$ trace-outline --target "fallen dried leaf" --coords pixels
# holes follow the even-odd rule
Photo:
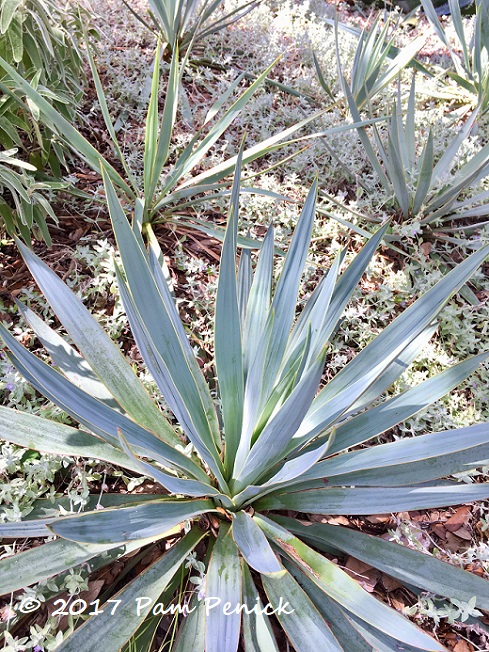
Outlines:
[[[380,514],[378,515],[368,516],[365,520],[372,524],[381,524],[389,522],[391,519],[391,515],[389,514]]]
[[[403,585],[400,583],[395,579],[387,575],[383,574],[382,577],[382,583],[384,587],[387,592],[390,592],[399,588]]]
[[[447,520],[445,524],[445,528],[451,532],[455,532],[465,525],[470,515],[471,510],[470,506],[463,506],[458,508],[454,514]]]

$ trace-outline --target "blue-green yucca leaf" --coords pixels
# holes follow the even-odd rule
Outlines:
[[[180,393],[174,382],[172,375],[165,361],[159,353],[146,328],[144,321],[137,308],[117,266],[116,272],[120,294],[136,342],[143,358],[156,383],[166,400],[170,408],[177,418],[185,433],[193,444],[198,452],[209,465],[222,487],[227,487],[221,471],[220,460],[212,454],[202,440],[184,398]]]
[[[70,568],[87,562],[94,557],[106,551],[117,548],[124,552],[125,548],[115,544],[103,545],[99,544],[89,544],[83,545],[62,539],[58,539],[42,546],[38,546],[12,556],[0,559],[0,595],[12,592],[53,576]],[[48,529],[44,535],[48,537]]]
[[[35,333],[49,354],[55,366],[73,383],[92,396],[100,400],[110,407],[122,412],[122,408],[109,391],[106,386],[96,375],[88,363],[66,340],[50,327],[33,311],[17,299],[16,302],[19,312]]]
[[[148,501],[139,505],[119,508],[111,508],[58,519],[48,527],[56,534],[71,541],[91,543],[121,543],[149,539],[155,540],[164,536],[170,530],[185,520],[189,520],[196,516],[209,511],[215,511],[214,504],[211,500],[164,500],[158,499],[154,501]]]
[[[205,629],[206,652],[236,652],[239,642],[241,614],[234,608],[241,603],[242,587],[241,570],[238,549],[232,537],[229,525],[225,523],[221,523],[218,537],[213,548],[206,577],[206,596],[212,600],[207,606]],[[224,606],[228,602],[230,606],[229,614],[224,612]]]
[[[239,493],[249,484],[255,481],[276,462],[283,458],[284,451],[297,430],[307,410],[313,399],[319,384],[324,366],[324,351],[313,363],[301,381],[294,389],[275,416],[273,416],[264,428],[248,455],[242,469],[238,470],[233,485],[234,492]]]
[[[466,360],[454,366],[400,394],[393,397],[355,417],[337,426],[336,437],[329,451],[330,454],[355,446],[383,433],[390,428],[407,419],[448,393],[465,380],[487,357],[486,352]]]
[[[420,160],[418,168],[418,175],[416,181],[416,191],[413,202],[412,211],[412,215],[418,215],[422,205],[425,201],[432,184],[434,155],[433,138],[432,130],[430,129],[420,157]]]
[[[270,494],[258,500],[254,506],[258,510],[268,509],[277,510],[295,510],[310,513],[337,515],[343,514],[356,515],[365,515],[416,510],[450,506],[472,501],[483,500],[489,497],[489,483],[468,485],[439,481],[436,483],[427,483],[413,486],[363,487],[346,488],[333,486],[326,488]]]
[[[487,358],[487,354],[483,353],[458,364],[406,391],[336,426],[336,437],[329,450],[329,455],[364,442],[404,421],[443,396],[456,387],[472,373]],[[351,406],[346,415],[357,412],[384,393],[415,359],[436,328],[430,326],[408,345],[379,378],[364,392],[359,400]],[[325,440],[329,439],[329,432],[317,438],[302,450],[314,449],[322,446]]]
[[[267,541],[266,536],[259,527],[245,511],[241,511],[234,514],[232,525],[232,536],[242,555],[248,564],[250,566],[261,573],[272,573],[280,571],[282,567]]]
[[[208,388],[189,343],[186,337],[174,303],[166,284],[157,285],[151,273],[147,256],[141,251],[110,181],[105,179],[109,209],[119,249],[122,259],[131,301],[140,317],[141,324],[149,337],[154,353],[162,359],[167,370],[167,380],[175,389],[192,420],[193,428],[188,434],[205,459],[212,459],[217,475],[221,474],[221,462],[217,448],[220,439],[218,423],[214,405]],[[164,295],[160,294],[160,290],[165,291]]]
[[[328,403],[323,405],[320,414],[321,421],[315,419],[313,428],[308,415],[314,407],[314,400],[308,411],[304,416],[301,423],[292,437],[286,451],[287,455],[296,451],[313,439],[317,435],[322,433],[336,423],[347,411],[354,404],[360,401],[364,393],[368,391],[405,348],[406,344],[401,341],[393,351],[387,353],[379,363],[360,374],[360,378],[346,387],[331,398]],[[327,389],[328,385],[319,395]]]
[[[346,415],[358,412],[366,406],[370,404],[392,386],[394,383],[414,361],[420,354],[431,339],[438,327],[438,323],[434,322],[426,327],[420,334],[416,336],[386,368],[354,404],[351,405]]]
[[[96,560],[100,560],[100,555],[107,561],[96,561],[102,565],[109,564],[115,558],[136,550],[146,543],[151,543],[151,538],[145,542],[138,541],[121,544],[81,544],[63,539],[48,542],[43,546],[38,546],[0,560],[0,596],[21,589],[64,572],[69,569],[88,562],[90,567],[95,566]],[[46,537],[52,535],[51,531],[46,528],[44,532],[29,534],[6,530],[2,532],[0,525],[0,536],[7,538],[22,538],[26,536]],[[137,496],[132,495],[123,497],[129,499],[133,499]],[[21,525],[21,523],[10,523],[7,525]],[[101,505],[107,501],[101,500]],[[50,523],[56,519],[50,519]]]
[[[145,475],[151,477],[173,494],[183,495],[195,497],[209,496],[218,497],[225,501],[228,508],[234,506],[227,496],[222,495],[217,489],[206,482],[205,483],[190,479],[176,477],[158,468],[154,465],[137,458],[129,447],[128,443],[120,429],[118,429],[118,434],[123,449],[128,457],[136,468]]]
[[[251,251],[245,247],[241,252],[239,263],[238,276],[238,299],[240,319],[241,328],[241,332],[244,340],[244,331],[246,316],[247,306],[253,280],[253,274],[251,262]],[[243,372],[245,376],[244,364],[244,360],[243,363]]]
[[[112,409],[71,383],[67,379],[22,346],[9,332],[4,326],[0,323],[0,336],[11,351],[8,355],[14,365],[25,378],[40,392],[64,410],[80,423],[118,449],[117,427],[124,431],[128,440],[137,452],[154,459],[166,466],[178,469],[191,476],[207,481],[207,475],[198,465],[181,453],[158,438],[153,434],[122,414]]]
[[[307,256],[314,218],[317,195],[317,181],[315,181],[309,192],[298,222],[274,293],[270,310],[274,311],[274,321],[264,369],[263,397],[266,401],[276,381],[276,376],[281,364],[294,318],[299,286]]]
[[[195,591],[190,602],[189,615],[185,617],[178,631],[173,648],[174,652],[205,652],[205,602],[198,599],[198,595]]]
[[[232,499],[236,505],[240,506],[283,487],[288,487],[292,485],[295,478],[300,478],[306,473],[308,469],[316,468],[317,463],[325,454],[330,444],[329,440],[321,446],[297,456],[293,459],[286,461],[278,471],[275,469],[271,478],[263,482],[259,485],[249,485]],[[331,441],[334,439],[334,434],[330,434]],[[306,483],[308,489],[310,483]]]
[[[191,531],[180,541],[176,544],[160,559],[143,572],[112,598],[121,601],[117,616],[113,615],[111,608],[105,608],[102,613],[92,616],[61,643],[58,649],[62,652],[93,652],[93,640],[102,640],[105,652],[119,652],[123,645],[138,628],[148,615],[161,594],[178,571],[188,555],[203,537],[204,533],[196,529]]]
[[[215,362],[222,408],[223,425],[225,436],[225,471],[230,476],[239,442],[242,428],[243,414],[244,377],[241,320],[238,299],[238,286],[236,274],[236,259],[242,147],[236,167],[226,233],[222,250],[216,300],[215,325]]]
[[[153,202],[157,185],[168,157],[169,149],[175,122],[178,104],[178,88],[180,80],[180,74],[178,45],[173,49],[169,77],[165,97],[165,101],[161,125],[159,125],[158,106],[158,98],[160,67],[160,44],[158,45],[155,56],[155,60],[152,87],[146,122],[144,158],[144,193],[147,211]]]
[[[313,550],[288,531],[267,518],[256,515],[254,519],[283,553],[325,593],[339,604],[373,626],[400,641],[419,646],[422,650],[437,651],[444,651],[444,647],[437,643],[430,637],[391,608],[377,600],[358,585],[350,576],[328,559]]]
[[[27,413],[19,412],[0,406],[0,437],[5,440],[27,448],[33,450],[59,455],[83,456],[88,449],[93,457],[134,471],[139,470],[137,465],[121,451],[91,434],[70,426]]]
[[[337,326],[344,310],[373,256],[387,230],[390,223],[388,222],[374,233],[337,280],[327,315],[322,327],[322,336],[325,344]]]
[[[353,383],[358,376],[362,375],[380,360],[394,352],[402,350],[402,342],[406,348],[434,319],[447,302],[466,282],[489,254],[489,245],[480,249],[453,269],[434,286],[418,299],[391,323],[322,389],[313,402],[301,428],[305,438],[319,433],[324,422],[322,416],[331,410],[330,401]]]
[[[337,281],[342,258],[340,253],[334,261],[327,273],[323,277],[302,311],[291,333],[284,357],[285,361],[288,357],[288,353],[297,342],[303,340],[307,332],[307,328],[310,327],[312,340],[308,356],[309,360],[315,358],[327,342],[331,334],[329,329],[330,317],[330,306]]]
[[[18,240],[18,245],[25,261],[42,292],[63,324],[84,358],[109,391],[129,415],[142,425],[155,432],[168,443],[175,445],[180,442],[178,437],[151,399],[119,349],[72,291],[66,286],[62,280],[25,245]]]
[[[297,652],[315,652],[319,649],[334,652],[344,652],[342,648],[332,633],[330,628],[318,611],[315,605],[286,569],[284,569],[279,573],[262,576],[262,582],[270,602],[277,609],[277,618]],[[284,594],[287,598],[282,612],[279,607],[284,601]]]
[[[245,652],[279,652],[272,628],[269,621],[268,615],[265,614],[263,603],[262,603],[248,567],[244,560],[241,560],[242,582],[242,592],[243,604],[246,604],[249,608],[243,611],[242,630],[242,634],[245,648]],[[259,607],[255,610],[252,610],[251,605]]]
[[[51,531],[47,528],[50,524],[55,522],[60,515],[59,508],[63,509],[65,514],[72,511],[73,505],[69,500],[67,501],[62,499],[50,504],[51,509],[35,508],[23,521],[11,521],[0,523],[0,537],[11,538],[40,537],[47,537],[51,536]],[[154,495],[148,494],[107,494],[94,496],[89,495],[85,506],[87,510],[109,507],[116,507],[132,505],[144,502],[149,499],[154,499]],[[48,499],[40,499],[33,504],[39,503],[48,502]]]
[[[291,563],[283,562],[286,567],[298,583],[308,594],[323,617],[329,624],[333,633],[342,646],[342,650],[350,652],[393,652],[422,652],[421,648],[410,645],[404,642],[400,642],[369,625],[366,621],[354,617],[352,613],[343,609],[316,586],[305,573]]]
[[[435,557],[383,539],[340,526],[334,526],[326,524],[314,524],[306,526],[292,519],[274,515],[272,519],[302,538],[306,538],[319,548],[322,541],[328,546],[332,545],[346,553],[377,568],[402,582],[448,598],[455,598],[468,602],[473,596],[477,596],[477,607],[488,610],[489,606],[489,582]]]
[[[322,481],[316,486],[324,486],[324,479],[338,486],[400,486],[427,482],[485,465],[489,459],[489,425],[484,423],[464,428],[419,436],[377,446],[360,451],[354,451],[330,458],[320,462],[302,476],[300,482],[315,478]]]

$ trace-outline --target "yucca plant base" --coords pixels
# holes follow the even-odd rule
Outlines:
[[[291,512],[337,515],[368,515],[447,506],[488,498],[489,484],[463,484],[445,478],[489,460],[489,425],[483,424],[364,448],[360,446],[449,392],[489,356],[483,352],[402,393],[370,406],[408,366],[435,331],[437,313],[487,257],[488,247],[475,252],[409,307],[319,391],[327,347],[345,307],[386,230],[379,230],[343,271],[344,254],[337,257],[297,317],[297,297],[307,255],[315,209],[316,187],[308,195],[279,278],[273,282],[274,234],[270,227],[254,266],[248,249],[236,261],[240,165],[238,161],[217,289],[215,325],[215,361],[220,400],[212,395],[196,360],[154,251],[145,248],[136,224],[132,229],[107,178],[107,197],[122,263],[118,270],[119,287],[135,341],[148,368],[184,434],[185,442],[154,404],[123,355],[71,291],[35,254],[19,242],[24,259],[76,349],[21,303],[19,309],[53,359],[49,366],[23,347],[3,326],[0,331],[11,361],[32,385],[81,424],[76,428],[0,407],[0,436],[21,446],[52,453],[96,458],[151,478],[163,486],[162,495],[93,496],[84,513],[60,517],[56,504],[36,509],[25,522],[0,524],[1,538],[57,536],[55,540],[0,560],[0,591],[9,602],[11,593],[85,563],[93,570],[151,543],[164,552],[106,603],[87,606],[75,629],[57,649],[92,652],[98,640],[105,652],[160,649],[154,638],[162,618],[173,609],[182,616],[169,650],[201,652],[282,652],[285,638],[276,635],[279,624],[296,652],[445,650],[443,646],[399,613],[371,595],[329,558],[328,553],[352,555],[416,590],[469,602],[476,595],[476,608],[489,610],[489,582],[431,556],[343,526],[312,524],[283,515]],[[201,577],[187,583],[194,565]]]

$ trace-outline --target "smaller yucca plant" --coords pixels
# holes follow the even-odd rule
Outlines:
[[[475,0],[475,18],[473,34],[469,36],[468,29],[463,20],[459,0],[447,0],[454,28],[459,42],[457,48],[454,47],[443,25],[440,21],[432,0],[421,0],[425,15],[439,38],[448,50],[455,70],[446,71],[447,76],[457,84],[458,92],[452,94],[449,87],[439,96],[468,101],[479,108],[484,114],[489,108],[489,5],[486,0]]]
[[[270,621],[271,608],[296,652],[371,650],[445,650],[441,644],[365,590],[322,552],[348,553],[417,589],[468,601],[477,595],[477,608],[489,609],[489,582],[432,557],[342,526],[310,525],[279,515],[282,510],[327,514],[363,515],[445,506],[489,497],[489,485],[438,480],[489,458],[489,427],[485,424],[364,448],[358,447],[449,392],[489,356],[484,351],[405,392],[366,409],[398,378],[435,331],[437,313],[488,256],[489,247],[474,253],[402,313],[320,391],[326,352],[345,307],[386,231],[382,227],[340,274],[345,253],[338,255],[296,318],[297,297],[309,247],[315,210],[316,186],[308,196],[280,274],[274,284],[274,231],[270,226],[254,270],[249,251],[243,250],[237,271],[239,168],[238,163],[217,288],[214,350],[220,401],[215,401],[199,367],[153,249],[145,250],[136,219],[131,228],[110,182],[106,178],[109,207],[122,262],[117,269],[120,293],[141,355],[184,434],[184,442],[144,390],[129,364],[72,292],[25,245],[19,244],[27,265],[77,348],[73,347],[21,303],[20,310],[50,354],[57,370],[26,350],[3,326],[0,330],[11,361],[36,388],[81,423],[79,429],[0,407],[0,435],[17,444],[53,453],[94,457],[151,477],[162,486],[161,495],[93,496],[90,507],[100,504],[106,508],[56,519],[57,502],[40,501],[29,521],[0,524],[0,537],[57,535],[57,540],[0,560],[0,594],[7,594],[83,563],[96,569],[123,554],[167,540],[166,552],[122,588],[85,621],[56,649],[92,652],[94,639],[108,652],[149,651],[165,607],[180,596],[193,550],[205,568],[170,649],[185,652],[236,652],[241,637],[245,652],[271,652],[285,649]],[[194,452],[182,449],[189,441]]]
[[[338,72],[338,77],[341,81],[344,74],[341,60],[339,44],[339,28],[356,36],[358,41],[350,74],[350,90],[356,104],[359,109],[372,100],[380,91],[388,86],[406,66],[414,65],[428,74],[430,73],[414,59],[425,42],[425,38],[420,36],[412,40],[400,50],[394,46],[397,31],[401,21],[399,15],[394,16],[386,12],[378,15],[372,24],[361,30],[350,25],[339,23],[337,15],[334,20],[324,19],[326,23],[334,26],[335,32],[336,56]],[[314,61],[319,82],[331,99],[335,99],[332,88],[326,81],[315,54]],[[381,25],[383,19],[385,25]]]
[[[222,6],[222,0],[149,0],[150,8],[150,16],[158,31],[161,38],[168,44],[170,49],[177,45],[181,54],[185,53],[188,48],[239,20],[259,4],[260,0],[253,0],[246,2],[227,13],[216,15],[218,11]],[[133,12],[142,22],[146,23],[139,14]],[[125,2],[129,7],[129,3]]]
[[[489,145],[485,145],[471,158],[454,171],[459,150],[472,129],[477,115],[477,111],[471,115],[437,161],[431,128],[420,153],[416,153],[417,134],[415,124],[415,77],[413,76],[406,112],[402,112],[400,84],[388,125],[387,142],[384,142],[373,124],[374,142],[369,138],[365,125],[356,128],[369,160],[387,196],[386,204],[392,203],[400,221],[416,221],[420,226],[429,228],[434,236],[458,219],[476,218],[486,212],[476,205],[487,199],[487,192],[473,195],[468,199],[457,201],[464,193],[489,174]],[[344,86],[352,116],[356,121],[360,120],[359,110],[348,86],[344,81]],[[472,220],[469,226],[473,229],[477,227],[477,221]]]
[[[16,72],[12,66],[0,56],[0,68],[6,72],[17,92],[26,96],[30,107],[34,106],[42,121],[79,157],[99,174],[101,166],[121,194],[136,204],[138,221],[150,232],[152,224],[165,221],[185,222],[212,234],[221,234],[219,229],[211,228],[204,222],[188,217],[188,213],[205,200],[229,195],[237,156],[231,156],[203,170],[207,155],[242,111],[266,78],[274,64],[270,66],[240,93],[239,88],[245,77],[244,73],[237,76],[229,85],[228,89],[210,107],[200,128],[195,130],[190,141],[172,162],[172,145],[179,107],[180,93],[187,57],[180,61],[178,45],[173,48],[162,116],[159,111],[162,46],[160,42],[156,48],[150,96],[145,126],[142,183],[140,174],[131,169],[117,135],[94,59],[88,47],[87,52],[101,111],[114,154],[122,167],[121,173],[103,156],[49,100],[42,92]],[[250,147],[243,154],[243,163],[249,163],[266,156],[284,147],[314,137],[310,135],[296,138],[295,134],[321,116],[324,111],[318,112]],[[353,125],[346,124],[326,130],[327,134],[353,129]],[[248,188],[252,192],[257,192],[277,197],[272,191]],[[239,96],[231,103],[234,94]]]

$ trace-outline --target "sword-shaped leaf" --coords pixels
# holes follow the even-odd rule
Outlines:
[[[314,604],[308,596],[285,568],[280,573],[262,576],[262,582],[271,604],[276,610],[276,615],[279,621],[297,652],[315,652],[319,649],[334,652],[343,652],[342,648],[332,633],[328,625],[322,617]],[[284,605],[284,594],[287,598]]]
[[[419,646],[422,650],[435,651],[444,651],[443,647],[397,612],[375,598],[360,587],[358,583],[332,562],[307,546],[289,532],[263,516],[254,516],[256,520],[267,535],[301,571],[305,573],[320,589],[339,604],[355,614],[363,620],[400,641]]]
[[[267,541],[266,537],[259,527],[247,513],[243,511],[239,511],[234,516],[232,526],[232,535],[235,542],[244,558],[249,565],[260,573],[273,573],[281,570],[281,566]]]
[[[19,241],[18,244],[25,261],[41,290],[87,362],[117,401],[138,423],[159,434],[168,443],[175,445],[178,441],[178,437],[149,396],[132,369],[118,348],[76,296],[54,272],[27,247]]]
[[[0,335],[12,353],[9,356],[13,364],[26,379],[41,393],[64,410],[80,423],[110,444],[118,448],[117,428],[121,429],[134,449],[143,455],[152,457],[166,466],[179,469],[206,482],[209,478],[200,467],[180,452],[159,439],[149,431],[143,428],[130,419],[97,400],[71,383],[61,375],[26,349],[0,324]]]
[[[241,566],[242,574],[242,589],[243,602],[248,608],[243,611],[242,632],[245,648],[245,652],[279,652],[270,622],[253,581],[250,572],[246,563],[242,560]]]
[[[222,250],[216,300],[215,323],[215,361],[219,386],[226,444],[225,451],[225,468],[227,473],[231,473],[235,455],[238,448],[241,433],[243,417],[244,374],[243,367],[242,338],[240,313],[238,299],[238,288],[236,272],[236,256],[239,204],[239,193],[241,169],[241,157],[238,157],[226,232]]]
[[[294,492],[277,495],[270,494],[258,500],[254,505],[255,509],[291,510],[319,514],[337,515],[341,514],[358,515],[366,515],[443,507],[489,498],[489,483],[471,485],[451,483],[408,486],[339,488],[335,487]]]
[[[237,607],[241,604],[242,588],[241,572],[238,549],[232,538],[230,527],[226,523],[221,523],[218,537],[213,548],[206,577],[206,611],[205,628],[206,652],[236,652],[238,648],[240,631],[241,614]]]
[[[99,640],[103,642],[105,652],[119,652],[123,645],[138,628],[148,615],[161,594],[177,572],[188,555],[202,538],[205,534],[197,530],[192,530],[181,541],[176,544],[160,559],[145,570],[129,584],[111,598],[111,600],[120,600],[116,607],[116,613],[112,613],[114,609],[113,603],[106,606],[101,605],[100,613],[91,617],[62,642],[58,649],[62,652],[93,652],[93,640]]]
[[[489,581],[435,557],[386,540],[347,528],[325,524],[315,524],[311,526],[316,541],[322,540],[328,545],[332,545],[360,560],[375,567],[400,581],[448,598],[455,598],[468,602],[473,596],[477,596],[477,606],[485,610],[489,609]],[[304,526],[298,523],[296,533],[303,534],[297,530],[308,530],[310,526]]]
[[[59,519],[49,527],[55,534],[69,540],[86,543],[122,543],[150,538],[154,540],[162,537],[171,529],[185,520],[189,520],[205,512],[215,511],[214,504],[209,500],[157,500],[134,506],[107,509]]]
[[[217,418],[211,396],[189,343],[187,339],[181,337],[182,326],[176,326],[180,321],[175,305],[169,291],[162,295],[151,273],[147,256],[141,250],[131,229],[110,181],[106,178],[106,188],[109,210],[128,285],[132,299],[139,313],[155,349],[164,361],[169,373],[169,378],[177,390],[192,417],[197,432],[205,447],[214,454],[217,463],[218,458],[216,447],[219,437]]]

